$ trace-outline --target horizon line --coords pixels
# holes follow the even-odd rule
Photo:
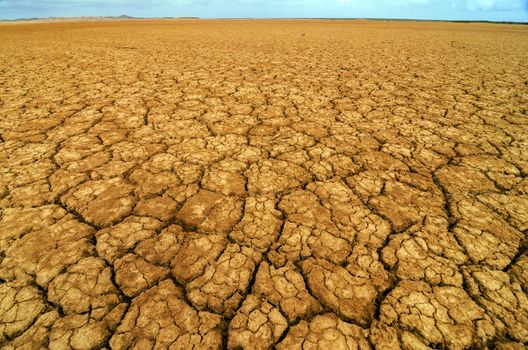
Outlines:
[[[428,22],[442,22],[465,23],[486,23],[509,24],[515,24],[528,25],[528,21],[518,21],[475,19],[438,19],[416,18],[400,18],[368,17],[210,17],[188,16],[173,16],[151,17],[137,17],[124,15],[118,16],[58,16],[38,17],[4,18],[0,18],[1,22],[21,22],[25,21],[29,22],[46,20],[91,19],[103,19],[126,20],[157,20],[184,19],[207,20],[360,20],[383,21],[405,21]]]

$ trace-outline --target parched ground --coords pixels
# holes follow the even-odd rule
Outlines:
[[[0,348],[5,349],[270,349],[524,349],[528,342],[528,27],[507,25],[352,21],[225,21],[168,20],[0,25]]]

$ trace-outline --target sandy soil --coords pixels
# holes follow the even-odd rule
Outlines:
[[[510,25],[345,21],[190,21],[180,20],[0,25],[0,348],[5,349],[152,349],[272,349],[524,349],[528,342],[528,27]]]

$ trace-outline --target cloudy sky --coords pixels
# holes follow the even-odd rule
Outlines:
[[[361,18],[407,18],[430,19],[474,20],[517,21],[528,22],[528,0],[331,0],[169,0],[155,0],[151,1],[131,0],[0,0],[0,18],[40,17],[57,16],[115,16],[123,14],[140,17],[185,16],[192,16],[212,18],[239,17],[318,17]]]

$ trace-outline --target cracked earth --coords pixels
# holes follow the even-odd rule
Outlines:
[[[528,346],[528,28],[511,25],[340,21],[208,21],[179,20],[0,25],[0,348],[5,349],[480,349],[522,350]]]

